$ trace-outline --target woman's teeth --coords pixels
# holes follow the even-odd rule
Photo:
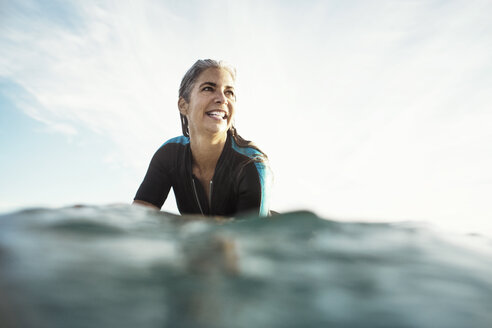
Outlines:
[[[207,115],[211,117],[217,117],[222,119],[226,118],[226,114],[224,112],[218,111],[211,111],[213,112],[208,112]]]

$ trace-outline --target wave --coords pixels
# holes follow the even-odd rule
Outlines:
[[[134,206],[83,206],[57,209],[28,209],[0,216],[0,323],[2,327],[84,327],[107,326],[130,327],[471,327],[490,327],[492,316],[489,308],[492,303],[492,241],[486,237],[475,235],[453,235],[415,223],[350,223],[323,219],[308,211],[284,213],[271,218],[249,217],[225,219],[175,215]]]

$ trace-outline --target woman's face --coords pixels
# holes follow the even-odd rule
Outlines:
[[[235,97],[234,83],[230,74],[227,70],[219,68],[210,68],[202,72],[194,85],[188,103],[181,97],[178,104],[181,114],[186,115],[188,122],[190,136],[201,134],[215,134],[226,133],[232,123],[234,113]]]

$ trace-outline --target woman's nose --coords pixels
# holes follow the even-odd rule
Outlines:
[[[218,91],[216,94],[216,103],[218,103],[223,104],[221,103],[227,104],[228,100],[224,93],[222,91]]]

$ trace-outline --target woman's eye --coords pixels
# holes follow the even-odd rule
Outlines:
[[[233,91],[231,90],[227,90],[226,93],[227,94],[231,96],[234,96],[235,95]]]
[[[213,91],[212,87],[207,86],[203,88],[202,91]]]

